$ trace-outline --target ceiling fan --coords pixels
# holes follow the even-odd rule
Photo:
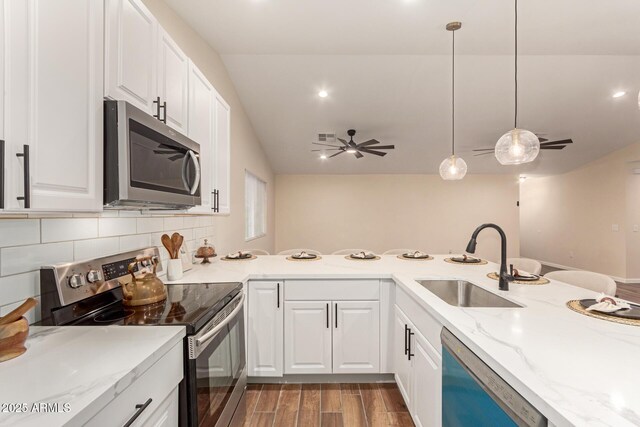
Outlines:
[[[357,144],[352,140],[357,131],[351,129],[346,132],[351,137],[349,141],[339,138],[337,138],[343,145],[333,145],[313,142],[312,144],[330,147],[333,148],[328,149],[311,150],[315,152],[319,152],[336,151],[336,153],[328,157],[331,158],[343,153],[349,153],[354,154],[356,158],[361,158],[365,156],[362,154],[371,154],[383,157],[388,153],[377,150],[387,150],[394,149],[395,145],[376,145],[381,143],[377,140],[373,139]]]
[[[561,150],[565,148],[569,144],[573,143],[572,139],[567,139],[552,141],[550,141],[546,138],[539,137],[540,145],[540,149],[551,150]],[[495,149],[491,148],[473,149],[472,151],[479,153],[473,156],[480,156],[493,153]]]

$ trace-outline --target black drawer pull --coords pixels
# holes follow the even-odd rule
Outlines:
[[[280,308],[280,285],[281,284],[277,283],[277,308]]]
[[[411,360],[411,356],[412,357],[416,355],[412,353],[411,346],[411,338],[414,334],[413,331],[412,333],[410,328],[407,330],[409,331],[408,344],[408,352],[407,357],[408,355],[408,360]]]
[[[22,153],[16,153],[16,157],[23,157],[24,163],[24,174],[23,178],[24,186],[24,196],[18,196],[16,200],[24,201],[24,208],[26,209],[30,208],[30,160],[29,145],[24,144]]]
[[[405,323],[404,332],[404,354],[407,355],[408,351],[408,327]]]
[[[330,327],[329,322],[329,303],[327,303],[326,306],[326,324],[327,330]]]
[[[335,327],[337,330],[338,326],[338,310],[337,303],[335,303]]]
[[[133,423],[152,402],[152,398],[150,398],[143,404],[137,404],[135,407],[136,411],[134,415],[130,418],[124,426],[125,427],[130,427]]]

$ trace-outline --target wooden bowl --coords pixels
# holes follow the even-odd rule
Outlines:
[[[0,325],[0,362],[9,360],[19,356],[25,352],[26,348],[24,345],[29,333],[29,323],[25,317],[21,317],[19,320],[5,325]]]

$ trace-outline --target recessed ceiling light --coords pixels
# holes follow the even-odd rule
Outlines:
[[[327,155],[325,154],[321,154],[320,157],[320,159],[324,160],[327,159]]]
[[[321,90],[320,92],[319,90],[318,96],[322,98],[324,98],[328,96],[328,92],[325,90]]]
[[[527,178],[526,176],[520,176],[519,179],[520,182],[524,182]]]
[[[612,96],[614,98],[619,98],[625,95],[627,93],[624,91],[617,91],[619,92],[615,92]]]

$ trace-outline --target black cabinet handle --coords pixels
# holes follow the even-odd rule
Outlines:
[[[165,100],[160,108],[160,105],[159,107],[159,111],[162,107],[163,113],[163,118],[158,120],[160,120],[166,124],[167,112],[167,104]],[[158,110],[158,115],[160,115],[160,110],[159,112]]]
[[[408,360],[411,360],[411,357],[416,356],[412,353],[411,346],[411,338],[414,334],[409,327],[408,332],[409,330],[408,343],[408,352],[407,357],[408,355]]]
[[[277,283],[277,308],[280,308],[280,285],[281,284]]]
[[[153,115],[153,117],[159,120],[161,120],[160,111],[161,106],[160,103],[160,97],[157,97],[156,100],[153,101],[153,104],[157,104],[156,110],[156,114]]]
[[[408,351],[408,327],[405,323],[404,332],[404,354],[407,355]]]
[[[214,195],[214,212],[218,213],[219,211],[219,190],[215,189],[213,193]]]
[[[326,324],[327,330],[330,327],[329,322],[329,303],[327,303],[326,306]]]
[[[337,330],[338,326],[338,310],[337,303],[335,303],[335,327]]]
[[[24,208],[30,208],[30,164],[29,145],[24,144],[22,153],[16,153],[16,157],[23,157],[24,163],[24,174],[23,178],[24,184],[24,196],[18,196],[16,200],[24,201]]]
[[[130,427],[133,423],[142,413],[150,404],[152,402],[152,398],[150,398],[143,404],[137,404],[135,407],[136,411],[134,415],[130,418],[124,426],[125,427]]]
[[[4,175],[5,177],[5,141],[0,139],[0,209],[4,209],[5,200],[5,196],[4,192],[5,182]]]

